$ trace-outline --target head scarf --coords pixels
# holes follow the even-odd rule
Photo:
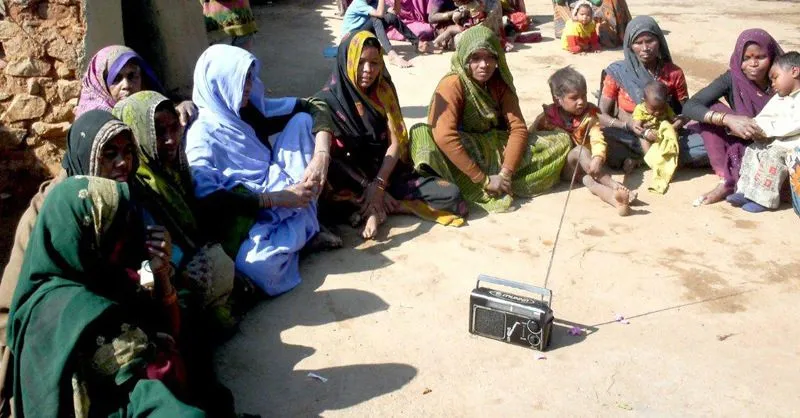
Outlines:
[[[337,65],[330,79],[318,96],[327,102],[334,115],[333,120],[338,132],[337,137],[344,145],[344,149],[361,165],[361,169],[368,171],[367,175],[372,176],[376,175],[390,143],[387,133],[387,129],[398,138],[402,149],[407,146],[408,136],[401,112],[395,87],[385,66],[370,88],[371,94],[365,94],[358,87],[358,66],[365,42],[369,39],[378,40],[373,34],[367,31],[362,31],[345,35],[339,46],[337,57]],[[379,53],[382,61],[383,50],[379,47]]]
[[[160,160],[158,153],[158,141],[156,133],[155,119],[156,109],[163,105],[174,107],[171,101],[159,93],[152,91],[141,91],[117,103],[112,112],[130,127],[138,144],[140,163],[136,173],[135,185],[138,197],[160,224],[164,225],[174,238],[186,250],[195,249],[198,239],[198,229],[190,203],[192,196],[192,181],[187,160],[182,146],[179,146],[178,161],[169,166]]]
[[[573,19],[577,19],[577,14],[580,8],[585,5],[589,6],[593,13],[594,12],[594,8],[592,4],[592,3],[587,0],[579,0],[579,1],[572,5],[571,4],[572,10],[571,14]]]
[[[625,33],[623,45],[624,59],[613,63],[606,70],[624,89],[637,104],[643,100],[644,94],[644,88],[653,78],[632,50],[632,45],[639,36],[646,33],[653,34],[659,41],[660,62],[672,62],[671,56],[666,39],[658,23],[651,16],[637,16],[628,23]]]
[[[239,117],[247,72],[252,69],[252,88],[249,102],[266,117],[276,117],[290,114],[297,103],[297,98],[268,99],[264,95],[264,88],[259,78],[260,63],[254,55],[243,49],[227,45],[212,45],[201,55],[195,67],[194,78],[193,101],[199,109],[198,117],[187,132],[186,152],[194,180],[196,196],[202,197],[221,189],[230,190],[240,185],[256,193],[281,190],[301,179],[294,179],[276,164],[272,164],[272,152],[259,140],[254,129]]]
[[[62,161],[62,166],[66,171],[68,176],[82,175],[99,176],[98,162],[102,156],[102,148],[109,140],[122,133],[127,133],[133,141],[130,128],[108,112],[101,110],[92,110],[77,118],[68,132],[67,150]],[[131,170],[136,171],[138,163],[138,158],[134,158],[134,165]]]
[[[742,32],[738,37],[734,51],[730,59],[730,70],[734,102],[733,106],[738,113],[752,117],[756,116],[763,108],[772,96],[763,91],[752,81],[748,79],[742,70],[743,56],[747,45],[751,43],[758,45],[769,54],[770,62],[774,61],[775,57],[781,55],[783,51],[775,39],[768,33],[762,29],[749,29]]]
[[[452,57],[450,74],[457,74],[463,85],[466,97],[465,114],[474,111],[476,115],[486,121],[491,126],[498,124],[498,112],[499,106],[491,95],[488,90],[479,85],[470,75],[469,60],[472,54],[481,49],[486,49],[497,57],[498,66],[493,77],[499,77],[511,90],[515,92],[512,75],[506,61],[505,53],[496,34],[485,26],[475,26],[463,32]]]
[[[30,240],[9,315],[8,342],[14,353],[13,372],[13,389],[16,414],[20,416],[55,417],[63,410],[62,400],[72,399],[68,382],[73,370],[69,370],[74,349],[85,329],[118,302],[124,302],[114,297],[108,297],[104,291],[113,288],[130,288],[131,281],[122,269],[112,268],[107,261],[116,242],[127,230],[126,226],[131,208],[128,184],[95,177],[78,176],[69,178],[55,186],[43,204]],[[115,296],[122,294],[122,290],[112,291]]]
[[[133,49],[119,45],[112,45],[104,48],[97,52],[92,58],[82,80],[81,92],[77,108],[75,110],[75,116],[78,117],[89,110],[96,109],[110,111],[117,102],[111,95],[109,87],[126,63],[132,60],[142,69],[142,80],[144,89],[164,91],[153,71],[141,57]]]

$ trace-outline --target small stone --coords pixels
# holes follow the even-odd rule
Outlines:
[[[45,115],[46,116],[42,119],[44,122],[55,123],[69,121],[73,120],[74,116],[74,111],[75,105],[69,103],[52,106],[52,111]]]
[[[71,125],[69,122],[53,123],[39,122],[35,122],[31,125],[33,130],[39,137],[47,139],[58,138],[65,138]]]
[[[73,98],[79,97],[81,89],[81,82],[76,80],[57,80],[56,85],[58,95],[61,99],[61,100],[65,102]]]
[[[3,59],[0,59],[0,70],[4,70],[7,65],[7,61]]]
[[[4,101],[7,100],[13,96],[13,94],[7,91],[0,91],[0,101]]]
[[[0,20],[0,40],[4,41],[10,39],[17,37],[21,34],[21,29],[18,24],[9,20]]]
[[[17,94],[2,117],[3,120],[11,122],[34,119],[41,117],[45,112],[47,104],[43,98],[27,94]]]
[[[19,77],[29,77],[46,76],[51,68],[51,64],[48,63],[39,59],[28,57],[20,57],[22,58],[17,58],[9,62],[5,70],[6,74]]]
[[[27,79],[27,83],[28,89],[27,93],[33,95],[38,95],[40,91],[40,86],[38,80],[34,78],[29,78],[31,79]]]
[[[77,8],[65,5],[55,4],[48,2],[39,4],[38,11],[39,17],[46,20],[53,20],[58,21],[69,20],[77,17]]]
[[[27,132],[25,129],[15,128],[0,126],[0,149],[4,149],[15,148],[24,142]]]
[[[36,42],[29,37],[24,35],[10,38],[2,41],[3,49],[7,57],[20,57],[35,56],[39,55],[40,48],[38,46]]]
[[[51,40],[47,45],[46,49],[47,55],[64,62],[64,63],[73,68],[77,68],[78,64],[77,60],[78,54],[74,46],[69,44],[62,38],[60,37]]]
[[[63,62],[56,60],[55,65],[56,72],[59,78],[70,78],[74,77],[75,72],[74,68],[71,68]]]

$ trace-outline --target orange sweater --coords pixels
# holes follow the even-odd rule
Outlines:
[[[464,88],[457,75],[450,75],[441,80],[434,94],[434,98],[429,109],[428,117],[436,144],[446,157],[475,183],[480,183],[484,181],[486,175],[463,147],[459,134],[465,100]],[[528,134],[525,121],[520,110],[518,96],[498,78],[493,78],[489,83],[488,88],[491,95],[499,106],[497,113],[501,124],[498,129],[508,130],[509,136],[503,155],[503,168],[514,173],[526,149]]]

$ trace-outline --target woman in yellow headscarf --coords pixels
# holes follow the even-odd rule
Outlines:
[[[438,178],[417,176],[407,162],[408,136],[400,109],[397,93],[383,62],[381,47],[376,37],[368,32],[362,31],[346,35],[339,46],[337,67],[326,85],[316,96],[326,101],[332,112],[335,126],[334,139],[331,149],[332,161],[328,179],[338,198],[348,195],[359,195],[360,212],[368,219],[362,235],[368,239],[374,237],[378,226],[385,218],[387,213],[413,213],[423,218],[447,225],[462,225],[466,214],[466,207],[456,186]]]

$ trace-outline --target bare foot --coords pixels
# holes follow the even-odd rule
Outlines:
[[[617,204],[618,215],[623,216],[627,216],[630,212],[630,191],[624,187],[620,187],[615,190],[614,195],[615,200]]]
[[[628,204],[632,204],[634,202],[638,199],[638,193],[637,191],[633,191],[629,189],[624,185],[622,183],[616,182],[615,181],[616,185],[615,190],[619,190],[621,189],[627,192],[628,194]]]
[[[721,201],[725,199],[731,192],[728,188],[726,188],[724,183],[720,182],[713,190],[707,193],[702,196],[702,205],[708,205],[713,204]]]
[[[623,171],[625,174],[629,174],[634,170],[639,167],[639,161],[634,159],[626,158],[623,163]]]
[[[374,214],[370,214],[366,221],[365,226],[362,232],[362,238],[369,240],[374,238],[378,228],[379,224],[379,220],[377,215],[373,213]]]
[[[398,67],[403,68],[408,68],[413,66],[413,64],[409,62],[392,50],[388,55],[388,59],[389,63]]]

